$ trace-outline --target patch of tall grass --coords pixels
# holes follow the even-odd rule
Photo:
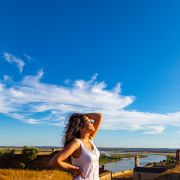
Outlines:
[[[29,170],[5,169],[0,169],[0,180],[72,180],[72,177],[67,173],[63,171],[57,170],[40,170],[42,171],[36,170]]]

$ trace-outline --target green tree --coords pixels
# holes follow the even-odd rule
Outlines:
[[[22,153],[23,163],[24,163],[26,168],[30,168],[32,161],[36,158],[39,151],[39,150],[40,149],[26,146],[24,146],[22,150],[22,151],[21,155]]]
[[[10,149],[6,150],[1,150],[0,153],[0,167],[3,168],[10,168],[11,167],[11,163],[15,155],[15,149]]]

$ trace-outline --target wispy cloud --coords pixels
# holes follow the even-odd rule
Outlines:
[[[149,127],[149,132],[148,130],[144,133],[147,134],[161,134],[165,129],[166,128],[162,125],[158,125],[154,126],[147,126],[148,129]]]
[[[24,57],[29,61],[34,61],[36,59],[26,54],[23,54]]]
[[[20,58],[13,55],[9,53],[5,52],[4,54],[3,52],[3,57],[8,63],[15,64],[18,68],[20,72],[21,74],[25,65],[25,62]]]
[[[163,133],[167,126],[180,127],[180,112],[161,114],[157,113],[141,112],[134,110],[127,110],[127,107],[133,103],[137,99],[133,96],[126,96],[122,94],[121,87],[121,83],[117,82],[113,89],[108,89],[105,81],[98,82],[96,73],[90,80],[86,81],[82,79],[78,79],[74,81],[69,80],[60,85],[56,84],[51,84],[43,82],[44,71],[42,69],[38,71],[36,75],[25,75],[19,82],[15,82],[7,76],[4,77],[4,81],[0,81],[0,113],[12,118],[17,119],[23,122],[33,124],[42,124],[59,126],[63,126],[68,113],[77,112],[87,113],[90,112],[103,112],[103,120],[102,129],[115,130],[120,130],[137,131],[144,134],[158,134]]]
[[[13,79],[8,75],[4,75],[3,77],[3,81],[7,81],[5,82],[10,81]]]

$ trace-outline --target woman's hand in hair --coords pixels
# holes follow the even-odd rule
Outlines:
[[[95,121],[93,125],[95,129],[95,131],[90,134],[90,139],[93,139],[94,138],[96,134],[99,129],[100,126],[102,122],[102,113],[89,113],[87,114],[83,114],[86,116],[90,119],[96,120]]]
[[[79,167],[76,166],[77,169],[74,169],[72,173],[73,179],[74,179],[80,175],[81,175],[81,176],[84,180],[85,178]]]

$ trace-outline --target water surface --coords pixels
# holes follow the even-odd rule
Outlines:
[[[114,162],[106,164],[105,165],[105,169],[109,170],[113,172],[121,171],[129,169],[133,169],[134,168],[135,160],[134,158],[125,158],[119,161]],[[149,157],[141,158],[140,159],[140,166],[144,166],[148,163],[151,162],[159,162],[166,159],[166,156],[157,154],[144,154],[148,156]]]

